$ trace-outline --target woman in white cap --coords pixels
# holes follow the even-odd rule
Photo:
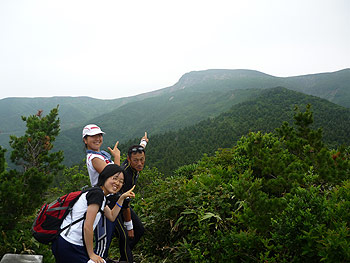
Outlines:
[[[86,157],[86,162],[91,184],[93,187],[97,184],[99,173],[103,170],[106,165],[110,163],[114,163],[120,166],[120,152],[118,148],[119,141],[117,141],[113,149],[108,146],[108,150],[109,150],[113,156],[113,161],[109,153],[100,150],[101,146],[103,142],[103,134],[105,134],[100,127],[94,124],[89,124],[84,127],[82,133],[83,140],[85,144],[87,156]]]

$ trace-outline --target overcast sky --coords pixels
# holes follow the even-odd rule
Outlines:
[[[211,69],[254,69],[271,75],[283,77],[335,71],[350,67],[350,1],[346,0],[163,0],[104,0],[100,1],[80,0],[0,0],[0,81],[1,93],[0,98],[14,97],[86,96],[104,99],[111,99],[130,96],[171,86],[184,74],[191,71]]]

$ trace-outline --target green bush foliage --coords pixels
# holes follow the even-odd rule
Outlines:
[[[295,107],[294,125],[286,122],[272,133],[251,132],[239,139],[234,147],[217,150],[214,156],[205,155],[198,162],[180,167],[170,176],[162,174],[154,167],[145,169],[138,180],[135,199],[132,204],[136,212],[144,223],[146,232],[134,252],[135,260],[141,262],[350,262],[350,233],[349,229],[350,215],[350,147],[342,146],[337,149],[328,149],[323,142],[321,129],[312,130],[313,116],[309,104],[304,112]],[[34,253],[43,254],[46,262],[53,262],[50,246],[40,245],[32,239],[29,230],[34,215],[20,218],[19,222],[13,232],[2,232],[1,253]],[[46,193],[47,200],[64,192],[77,190],[89,182],[83,165],[65,169],[57,181],[61,183]],[[8,176],[3,161],[4,150],[0,149],[0,176]],[[112,258],[119,252],[115,242],[110,250]]]
[[[146,262],[327,262],[346,262],[350,261],[349,200],[350,191],[349,172],[350,166],[347,146],[334,151],[327,149],[322,141],[322,129],[312,130],[313,116],[309,105],[304,113],[295,108],[295,126],[285,123],[274,133],[255,132],[242,137],[232,149],[219,149],[213,157],[204,156],[198,163],[179,168],[171,178],[156,178],[148,187],[149,194],[142,199],[136,199],[138,213],[145,223],[146,233],[141,246]]]

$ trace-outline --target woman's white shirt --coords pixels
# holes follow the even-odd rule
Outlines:
[[[88,204],[97,203],[100,207],[103,212],[106,203],[106,199],[102,192],[94,191],[99,193],[94,193],[89,195],[89,202],[87,196],[89,192],[83,193],[74,205],[71,213],[69,213],[62,223],[61,228],[63,228],[73,222],[83,217],[87,210]],[[75,224],[73,224],[69,229],[69,227],[60,234],[65,240],[73,244],[82,246],[84,245],[83,236],[83,226],[84,220],[82,220]],[[98,212],[94,221],[93,226],[94,230],[99,221],[101,217],[101,212]],[[101,193],[104,196],[101,203]]]
[[[92,153],[87,153],[86,160],[87,167],[89,175],[91,185],[93,186],[97,185],[99,174],[94,167],[92,163],[92,161],[94,158],[98,158],[102,160],[108,164],[113,163],[113,161],[108,160],[106,157],[100,154]]]

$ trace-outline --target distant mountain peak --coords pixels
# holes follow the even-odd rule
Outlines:
[[[215,81],[226,80],[250,78],[255,77],[255,78],[264,77],[269,77],[273,78],[273,76],[254,70],[241,69],[207,69],[209,70],[196,71],[192,71],[184,74],[179,80],[173,87],[176,89],[181,89],[209,81]]]

